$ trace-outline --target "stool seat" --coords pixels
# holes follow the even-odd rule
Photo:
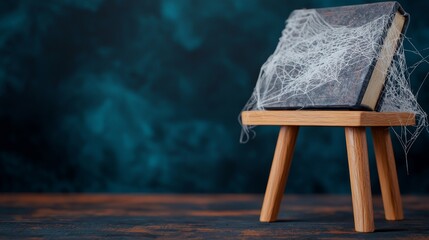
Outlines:
[[[291,110],[276,110],[274,111],[243,111],[241,115],[242,123],[245,125],[277,125],[300,126],[404,126],[415,125],[415,113],[399,112],[384,112],[362,111],[325,111]]]
[[[370,181],[366,133],[365,127],[371,127],[384,209],[386,220],[403,220],[403,211],[392,144],[388,126],[404,126],[415,125],[415,117],[414,113],[395,112],[349,111],[289,110],[276,110],[274,111],[243,111],[241,115],[242,123],[246,125],[277,125],[281,126],[275,150],[260,216],[260,222],[271,222],[276,221],[286,184],[298,132],[299,126],[340,126],[345,128],[345,132],[349,169],[355,230],[359,232],[374,232],[373,208]]]

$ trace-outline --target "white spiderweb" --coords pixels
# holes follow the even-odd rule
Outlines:
[[[410,112],[415,114],[416,120],[416,125],[413,127],[408,127],[404,126],[399,128],[400,129],[391,128],[399,141],[405,153],[407,171],[408,173],[408,164],[407,155],[413,144],[424,129],[428,130],[428,118],[426,113],[422,108],[417,101],[417,98],[420,90],[427,77],[425,77],[418,88],[417,92],[414,95],[411,88],[411,81],[410,77],[416,68],[422,64],[428,64],[427,57],[423,57],[419,51],[414,46],[409,39],[405,37],[405,40],[409,42],[413,49],[408,51],[418,56],[421,59],[408,68],[405,57],[405,51],[402,43],[395,54],[393,62],[389,69],[385,86],[383,93],[383,101],[379,111],[384,112]]]
[[[386,23],[392,20],[393,16],[389,15],[382,16],[361,26],[353,27],[329,25],[315,10],[300,10],[294,12],[288,20],[277,47],[275,51],[262,66],[253,94],[242,110],[262,110],[274,104],[290,101],[297,105],[304,103],[303,107],[310,107],[316,105],[336,104],[334,99],[324,99],[314,95],[315,89],[327,88],[342,101],[348,97],[350,88],[360,88],[354,85],[353,81],[344,81],[340,78],[350,69],[356,71],[363,70],[374,63],[374,57],[379,55],[381,45],[379,39],[385,31]],[[402,43],[396,48],[397,42],[385,40],[383,44],[392,51],[396,51],[387,75],[386,85],[382,93],[384,97],[379,110],[385,112],[410,112],[416,114],[416,126],[412,128],[402,127],[400,131],[394,131],[403,147],[406,154],[421,131],[428,126],[427,116],[418,103],[416,97],[411,90],[410,81],[410,75],[417,66],[428,61],[420,55],[421,60],[410,68],[406,65],[404,49]],[[247,142],[250,134],[254,136],[253,126],[243,126],[240,142]],[[391,61],[391,58],[383,59],[378,57],[377,61]],[[413,53],[419,54],[414,48]],[[317,99],[317,103],[312,100]]]

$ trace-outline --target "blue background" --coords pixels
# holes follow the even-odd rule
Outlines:
[[[240,126],[236,118],[252,92],[261,66],[276,47],[285,20],[293,9],[324,7],[367,2],[363,1],[298,1],[258,0],[193,1],[189,0],[129,1],[102,0],[80,1],[67,0],[21,1],[0,1],[0,191],[80,192],[264,192],[278,131],[277,127],[258,127],[255,139],[246,144],[239,144]],[[301,128],[286,192],[303,193],[346,193],[350,192],[344,135],[342,128]],[[409,153],[410,175],[406,172],[404,155],[398,143],[394,140],[402,193],[429,193],[428,133],[424,132]],[[424,55],[428,55],[429,40],[428,1],[402,2],[405,10],[412,15],[407,35]],[[379,190],[371,142],[369,142],[372,185],[374,193]],[[412,82],[415,90],[429,71],[428,65],[423,65],[413,75]],[[425,83],[418,98],[425,110],[429,111],[429,84]],[[408,60],[412,62],[416,60],[411,54]]]

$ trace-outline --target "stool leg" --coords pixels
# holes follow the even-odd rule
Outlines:
[[[358,232],[374,232],[374,224],[373,209],[370,180],[369,171],[368,154],[366,136],[365,127],[345,127],[345,132],[347,147],[348,159],[350,176],[353,210],[354,216],[355,230]]]
[[[260,219],[261,222],[271,222],[276,221],[285,187],[291,163],[295,144],[298,132],[298,126],[281,126],[276,146],[266,190],[261,212]]]
[[[372,132],[378,172],[383,202],[385,213],[385,218],[388,220],[401,220],[404,218],[403,214],[402,203],[397,176],[395,161],[392,144],[388,127],[371,127]]]

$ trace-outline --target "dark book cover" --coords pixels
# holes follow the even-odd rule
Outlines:
[[[327,109],[374,110],[369,107],[361,104],[372,74],[388,30],[391,26],[394,18],[397,12],[401,13],[405,18],[405,22],[401,33],[404,33],[408,24],[409,18],[398,2],[382,2],[379,3],[356,5],[327,8],[314,9],[328,24],[334,26],[359,27],[383,16],[390,15],[389,19],[383,31],[379,31],[379,36],[375,36],[380,46],[372,57],[372,61],[368,65],[368,60],[355,59],[353,64],[342,69],[338,77],[338,81],[332,81],[314,89],[305,94],[299,94],[292,96],[282,96],[275,101],[270,102],[263,107],[267,109]],[[304,9],[293,11],[289,17],[288,21],[299,15],[300,11],[309,11]]]

